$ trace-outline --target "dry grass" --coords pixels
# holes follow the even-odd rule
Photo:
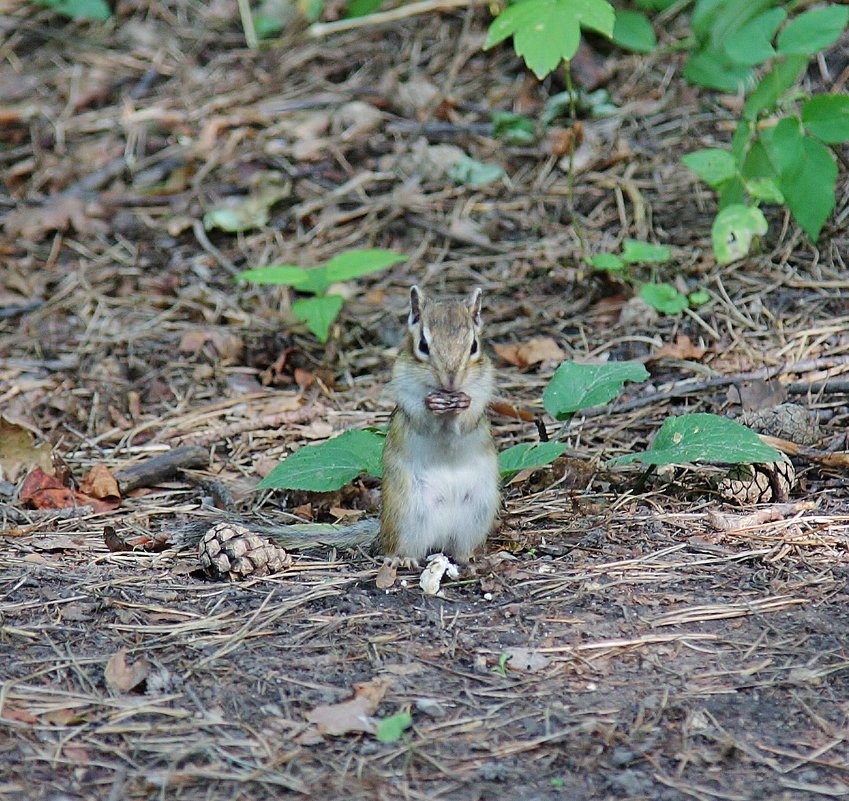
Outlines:
[[[720,501],[679,480],[603,471],[605,458],[641,446],[670,412],[737,412],[728,390],[753,374],[778,377],[794,399],[820,412],[826,446],[843,450],[847,417],[849,186],[842,175],[837,209],[816,250],[781,214],[774,214],[766,251],[742,265],[716,267],[708,250],[713,199],[676,160],[681,153],[725,139],[732,114],[680,81],[676,56],[585,55],[600,70],[620,111],[607,121],[587,121],[587,162],[574,184],[544,147],[507,148],[487,135],[488,109],[518,105],[533,115],[558,85],[531,82],[506,48],[480,53],[486,10],[462,8],[312,40],[295,31],[269,49],[246,51],[233,4],[119,3],[119,19],[108,26],[62,25],[45,12],[13,11],[0,20],[0,106],[10,109],[0,161],[6,173],[5,218],[22,211],[31,227],[0,243],[0,407],[41,432],[77,479],[97,462],[116,470],[185,443],[208,448],[208,464],[132,494],[111,514],[27,510],[8,484],[0,485],[0,721],[0,799],[260,799],[295,794],[351,799],[744,799],[839,798],[849,794],[849,561],[849,483],[841,472],[800,461],[802,503],[771,519],[716,519]],[[571,358],[645,359],[681,334],[708,349],[705,357],[651,360],[652,380],[611,406],[550,429],[595,476],[563,466],[508,486],[502,526],[477,577],[449,585],[444,598],[423,598],[413,579],[384,593],[374,587],[375,566],[365,555],[309,550],[283,575],[228,585],[203,580],[189,551],[111,553],[104,543],[104,525],[126,537],[175,531],[184,521],[212,515],[203,500],[268,511],[310,503],[315,517],[327,518],[331,507],[374,511],[378,488],[368,480],[331,497],[253,495],[257,475],[297,447],[340,430],[385,422],[391,404],[383,393],[410,280],[441,292],[484,286],[490,340],[503,344],[551,335]],[[349,247],[387,246],[409,255],[407,263],[359,283],[326,350],[292,325],[287,292],[233,286],[234,271],[273,262],[316,263]],[[669,243],[677,259],[662,277],[712,292],[711,303],[676,319],[622,314],[630,290],[587,271],[580,254],[614,249],[627,236]],[[310,709],[348,699],[357,683],[383,687],[377,717],[410,710],[414,725],[397,744],[359,733],[320,739],[305,718]],[[236,237],[203,230],[202,213],[224,197],[244,193],[265,169],[286,175],[292,188],[267,225]],[[510,180],[477,191],[417,176],[410,157],[422,137],[504,164]],[[501,395],[538,416],[552,364],[522,372],[501,362]],[[806,79],[827,88],[847,63],[846,39]],[[501,446],[537,437],[533,424],[496,417],[493,426]],[[59,193],[80,202],[76,227],[59,232],[48,225]],[[374,128],[359,132],[342,112],[354,100],[378,111]],[[220,337],[192,347],[186,337],[204,332]],[[414,78],[425,78],[436,93],[416,95]],[[134,668],[145,680],[127,689]]]

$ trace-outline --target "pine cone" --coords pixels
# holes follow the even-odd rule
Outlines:
[[[797,482],[794,466],[783,453],[782,460],[769,464],[741,465],[735,466],[724,479],[719,482],[718,489],[721,495],[744,505],[774,502],[786,502]]]
[[[198,554],[202,568],[210,576],[217,579],[226,577],[233,581],[241,580],[249,576],[260,577],[277,573],[289,567],[292,562],[291,556],[282,548],[274,545],[240,525],[226,522],[220,522],[211,527],[204,535],[199,543]]]

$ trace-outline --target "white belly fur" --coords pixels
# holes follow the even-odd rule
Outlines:
[[[429,554],[445,550],[453,554],[458,560],[465,561],[477,547],[483,543],[491,528],[497,512],[499,500],[497,470],[497,461],[494,453],[473,448],[456,454],[450,460],[419,458],[411,467],[411,500],[402,525],[403,537],[406,543],[415,543],[419,552],[414,558],[422,559]],[[418,453],[420,457],[436,456],[434,454]]]

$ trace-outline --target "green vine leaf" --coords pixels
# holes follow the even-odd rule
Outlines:
[[[258,489],[292,489],[323,492],[339,489],[360,475],[367,474],[378,477],[382,475],[382,454],[384,437],[371,431],[353,429],[323,443],[303,447],[286,458],[271,471],[258,485]]]
[[[499,454],[499,470],[502,477],[508,477],[526,469],[534,469],[546,466],[562,455],[566,448],[564,443],[550,441],[535,443],[521,443],[508,448]]]
[[[722,265],[730,263],[746,256],[749,251],[754,237],[765,235],[769,227],[761,209],[738,204],[733,204],[721,210],[714,220],[712,228],[712,245],[718,264]]]
[[[609,464],[625,464],[640,460],[643,464],[660,465],[683,464],[697,462],[732,464],[772,463],[781,459],[779,452],[766,444],[751,430],[730,419],[707,413],[697,413],[668,418],[656,435],[649,450],[625,455],[610,460]]]
[[[802,105],[802,120],[806,129],[812,134],[824,142],[833,144],[849,141],[849,95],[823,94],[812,97]]]
[[[822,8],[811,9],[800,14],[788,23],[778,36],[777,49],[780,54],[810,56],[836,42],[849,21],[849,8],[833,4]]]
[[[642,286],[640,292],[641,297],[652,307],[658,311],[668,315],[678,315],[685,309],[689,307],[688,297],[679,292],[674,286],[664,283],[647,283]]]
[[[552,71],[564,60],[570,60],[578,50],[581,27],[596,31],[608,37],[612,36],[615,23],[615,11],[607,0],[522,0],[507,7],[490,25],[484,49],[489,49],[512,35],[515,53],[523,58],[528,68],[541,80]]]
[[[646,380],[650,375],[642,364],[637,362],[617,362],[595,365],[580,364],[573,362],[563,362],[558,368],[543,394],[544,409],[554,418],[560,420],[568,419],[574,413],[582,409],[604,404],[618,395],[626,381],[638,382]]]
[[[323,343],[327,342],[331,325],[338,315],[344,302],[344,298],[338,295],[327,295],[299,300],[292,304],[292,310],[296,318],[307,324],[308,329]]]
[[[712,188],[716,188],[737,174],[737,164],[731,152],[717,148],[711,148],[692,152],[684,155],[681,160],[687,167]]]

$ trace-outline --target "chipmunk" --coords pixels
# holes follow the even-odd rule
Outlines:
[[[415,286],[411,287],[407,333],[394,365],[390,387],[395,403],[383,452],[382,505],[379,520],[367,519],[348,526],[285,525],[275,526],[247,523],[254,532],[268,536],[286,548],[300,548],[318,544],[345,547],[376,546],[391,566],[413,567],[430,554],[445,550],[463,565],[485,541],[495,521],[500,502],[498,461],[485,410],[493,394],[494,369],[481,343],[481,289],[475,289],[465,301],[433,301]]]

